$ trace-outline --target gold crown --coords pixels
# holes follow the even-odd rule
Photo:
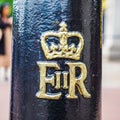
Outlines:
[[[78,32],[72,31],[74,32],[68,32],[67,25],[65,22],[61,22],[59,26],[60,26],[60,27],[59,31],[55,32],[56,31],[50,31],[44,32],[41,36],[41,45],[45,55],[47,59],[62,58],[68,58],[76,60],[79,60],[80,58],[81,52],[83,48],[84,44],[84,40],[81,34]],[[79,42],[77,46],[73,43],[70,45],[68,45],[68,38],[69,38],[73,37],[71,38],[76,37],[79,39]],[[56,36],[59,40],[59,44],[58,45],[54,43],[51,43],[51,45],[48,45],[47,40],[51,37],[55,40],[57,40],[53,38],[55,37],[56,39]]]

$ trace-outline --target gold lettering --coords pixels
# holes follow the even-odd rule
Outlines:
[[[36,93],[37,98],[51,99],[56,100],[60,98],[61,96],[61,92],[57,93],[46,93],[46,84],[48,83],[52,85],[53,87],[54,85],[55,81],[54,78],[55,80],[54,76],[48,77],[46,79],[46,75],[47,73],[46,72],[48,67],[51,68],[55,68],[57,70],[61,69],[60,68],[56,62],[48,62],[50,63],[46,62],[37,62],[38,65],[40,70],[40,88],[39,92]]]
[[[64,84],[63,88],[66,89],[68,89],[68,72],[64,72],[66,71],[62,72],[63,74],[63,80]]]
[[[91,96],[88,92],[86,88],[85,87],[84,82],[87,76],[87,70],[85,64],[80,62],[70,63],[72,62],[67,62],[65,63],[69,66],[70,78],[70,84],[68,92],[68,95],[65,96],[70,99],[78,98],[79,97],[75,95],[75,86],[76,86],[80,94],[83,95],[84,98],[90,98]],[[76,78],[75,69],[76,67],[79,67],[81,69],[81,73],[78,78],[77,76]]]
[[[56,84],[55,88],[58,89],[60,89],[60,78],[61,72],[58,71],[54,73],[56,73]]]

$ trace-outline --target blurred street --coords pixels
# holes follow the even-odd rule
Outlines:
[[[10,98],[10,82],[5,82],[3,83],[2,81],[2,84],[0,80],[0,120],[9,120],[9,110],[10,106],[9,108]]]
[[[120,120],[120,109],[119,105],[120,107],[120,101],[119,103],[120,99],[120,62],[118,61],[112,62],[114,61],[107,61],[103,60],[103,66],[102,71],[103,75],[101,76],[103,76],[102,83],[102,120]]]
[[[103,83],[102,94],[102,120],[120,120],[120,113],[119,115],[120,107],[120,89],[120,62],[112,62],[103,60],[103,78],[102,82]],[[9,116],[9,110],[10,94],[10,82],[0,82],[0,113],[0,120],[8,120]]]

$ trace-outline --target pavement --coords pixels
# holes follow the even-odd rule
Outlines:
[[[120,120],[120,62],[116,62],[112,61],[103,60],[103,71],[102,88],[102,120]],[[9,120],[9,116],[10,100],[10,82],[6,82],[0,82],[0,120]]]
[[[120,120],[120,61],[111,61],[103,60],[102,77],[103,75],[102,80],[102,120]]]
[[[9,105],[10,101],[10,82],[3,82],[1,83],[0,84],[0,120],[9,120],[9,113],[10,103]]]

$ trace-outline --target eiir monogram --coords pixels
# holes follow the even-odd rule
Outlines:
[[[90,98],[91,96],[87,90],[85,86],[84,81],[86,80],[87,74],[87,69],[85,64],[81,62],[71,62],[67,61],[63,64],[68,67],[68,71],[63,71],[61,70],[61,66],[55,61],[38,61],[37,64],[39,66],[40,72],[40,89],[36,94],[37,98],[46,99],[57,100],[61,98],[62,94],[62,92],[54,92],[56,93],[48,92],[47,89],[47,84],[48,84],[55,88],[53,89],[59,90],[61,89],[68,90],[68,94],[64,95],[69,99],[75,99],[79,97],[75,94],[75,88],[77,88],[80,94],[85,98]],[[45,56],[48,60],[52,59],[65,58],[69,59],[78,60],[80,59],[81,52],[83,48],[84,44],[84,40],[82,36],[79,32],[68,32],[67,28],[67,24],[64,22],[63,21],[60,25],[60,29],[58,32],[50,31],[46,32],[41,35],[41,46],[44,52]],[[59,43],[57,46],[54,42],[50,45],[46,44],[48,43],[46,42],[49,37],[56,37],[59,39]],[[70,38],[71,37],[77,37],[79,40],[79,42],[77,46],[73,43],[70,45],[68,45],[68,38]],[[47,73],[48,68],[49,69],[54,69],[55,73],[54,71],[51,75]],[[76,76],[76,68],[79,68],[80,70],[79,76]],[[62,86],[61,83],[61,78],[62,80]]]

